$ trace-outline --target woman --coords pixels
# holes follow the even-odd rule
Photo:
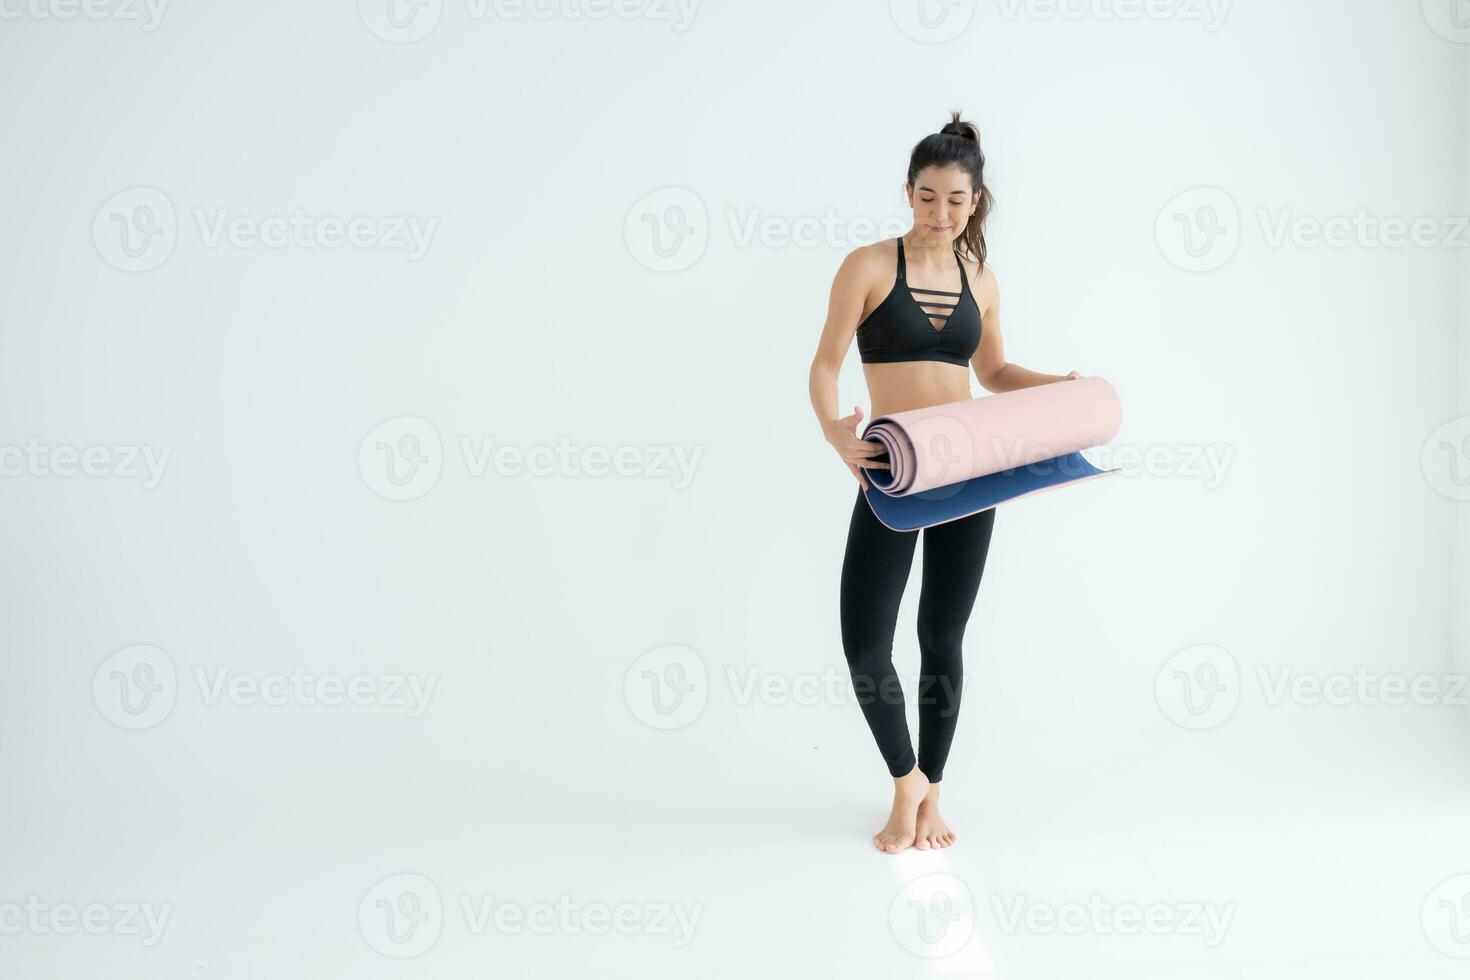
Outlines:
[[[921,667],[918,686],[919,734],[917,757],[910,742],[902,690],[890,659],[896,620],[919,532],[895,532],[878,521],[865,501],[863,469],[889,468],[880,447],[857,437],[862,411],[838,418],[837,377],[851,341],[856,334],[874,417],[971,398],[967,363],[987,391],[1000,392],[1076,378],[1078,374],[1045,375],[1005,361],[999,325],[999,289],[987,259],[984,225],[994,201],[983,179],[984,159],[977,130],[956,112],[940,132],[923,138],[912,151],[904,190],[914,214],[913,227],[900,238],[858,248],[846,256],[833,281],[828,315],[810,373],[810,397],[826,437],[859,483],[849,525],[840,589],[841,638],[857,699],[895,785],[889,822],[873,838],[874,846],[886,852],[947,847],[956,839],[937,808],[942,774],[956,725],[962,676],[962,638],[977,595],[995,519],[994,508],[923,530],[923,575],[918,614]]]

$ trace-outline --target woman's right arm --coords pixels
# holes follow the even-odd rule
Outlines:
[[[866,285],[871,272],[867,250],[859,247],[848,254],[837,271],[830,293],[828,314],[809,373],[809,397],[825,438],[834,448],[862,487],[867,488],[862,468],[888,468],[888,464],[871,458],[884,452],[880,446],[857,438],[856,429],[862,418],[861,409],[855,405],[853,415],[838,417],[838,375],[857,328],[867,292]]]

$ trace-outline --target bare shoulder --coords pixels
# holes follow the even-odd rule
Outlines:
[[[991,263],[987,262],[982,270],[977,261],[961,257],[967,272],[976,301],[983,313],[988,313],[995,308],[999,300],[999,285]]]
[[[895,276],[897,265],[897,249],[892,239],[855,247],[845,255],[837,274],[837,280],[862,289],[865,293],[875,288],[881,282],[890,280]]]
[[[895,241],[890,238],[865,245],[858,246],[851,250],[844,260],[844,266],[865,274],[877,275],[886,269],[890,274],[896,270],[897,262],[897,249]]]

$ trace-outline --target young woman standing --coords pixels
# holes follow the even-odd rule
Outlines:
[[[860,485],[851,513],[840,587],[840,633],[856,696],[895,786],[889,822],[873,838],[874,846],[886,852],[947,847],[957,839],[938,812],[940,785],[957,722],[962,680],[962,641],[982,576],[995,518],[994,508],[917,532],[893,531],[878,521],[864,498],[864,468],[887,468],[880,447],[857,437],[862,411],[838,418],[837,375],[856,335],[874,417],[971,398],[969,367],[987,391],[1001,392],[1078,377],[1038,373],[1005,361],[999,323],[999,288],[987,260],[984,226],[994,200],[984,182],[984,159],[977,129],[956,112],[940,132],[923,138],[912,150],[904,189],[913,213],[913,227],[901,237],[857,248],[841,263],[830,293],[829,312],[810,371],[810,399],[826,437]],[[917,756],[910,741],[902,690],[890,658],[898,610],[920,533],[924,540],[918,631],[921,659],[918,687],[919,735]]]

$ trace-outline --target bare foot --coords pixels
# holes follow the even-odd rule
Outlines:
[[[875,848],[894,855],[913,844],[916,836],[917,814],[920,805],[929,789],[930,783],[916,765],[906,776],[894,778],[895,790],[894,800],[888,823],[872,838]]]
[[[920,850],[936,849],[951,846],[957,838],[940,815],[938,805],[941,783],[932,783],[929,787],[917,810],[914,847]]]

